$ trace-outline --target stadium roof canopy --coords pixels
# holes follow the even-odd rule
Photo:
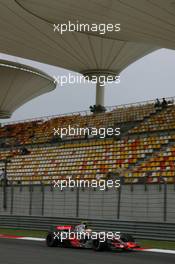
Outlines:
[[[0,0],[0,52],[38,61],[49,64],[58,66],[81,73],[85,71],[94,70],[105,70],[111,72],[118,73],[134,61],[148,53],[158,48],[157,43],[135,43],[139,38],[133,38],[131,29],[129,35],[125,34],[120,36],[118,32],[115,32],[116,35],[114,39],[109,39],[101,35],[96,36],[89,34],[77,32],[68,32],[61,34],[53,31],[53,23],[63,23],[69,21],[76,22],[78,18],[80,22],[87,22],[92,23],[104,21],[105,22],[121,23],[121,33],[123,30],[123,20],[121,20],[123,14],[115,11],[118,7],[119,1],[102,0],[98,1],[76,0],[34,0],[25,1],[21,0]],[[143,0],[135,1],[130,0],[124,2],[143,2]],[[135,14],[135,9],[132,9],[133,15]],[[136,22],[139,24],[138,16]],[[112,13],[112,19],[109,19]],[[128,18],[128,23],[131,21]]]
[[[1,82],[0,89],[0,118],[9,118],[13,112],[15,110],[26,102],[44,93],[46,93],[54,89],[55,85],[53,81],[49,76],[42,72],[37,70],[34,68],[17,63],[13,63],[5,60],[0,60],[0,84]]]
[[[95,72],[98,74],[102,72],[118,74],[130,64],[145,55],[161,47],[171,48],[175,48],[175,6],[172,0],[91,0],[27,0],[0,0],[0,52],[57,66],[81,73]],[[97,23],[98,25],[102,23],[122,24],[120,32],[108,32],[104,35],[100,35],[99,32],[66,32],[62,35],[53,29],[53,24],[62,23],[67,23],[68,21],[92,24]]]
[[[15,0],[23,9],[37,17],[50,23],[63,23],[69,21],[74,22],[78,21],[82,23],[96,23],[98,24],[103,23],[107,24],[112,23],[112,24],[121,23],[121,29],[120,33],[116,33],[115,31],[107,32],[104,37],[120,40],[148,43],[162,47],[175,49],[175,0],[89,0],[91,1],[83,0],[34,0]]]

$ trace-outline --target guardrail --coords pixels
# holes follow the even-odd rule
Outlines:
[[[1,122],[3,126],[16,124],[23,123],[38,121],[47,121],[51,119],[66,116],[72,116],[76,115],[87,116],[91,114],[92,114],[90,110],[82,110],[80,111],[70,112],[59,114],[44,116],[33,118],[29,118],[21,120],[11,121],[5,121],[1,120]],[[133,107],[150,104],[154,104],[155,102],[155,100],[153,99],[149,99],[151,100],[141,101],[133,103],[122,104],[113,106],[105,106],[106,110],[106,112],[109,112],[116,109],[120,109],[129,107]],[[165,98],[167,101],[171,101],[173,102],[175,101],[175,97],[167,97]]]
[[[93,219],[87,219],[88,224],[93,230],[98,231],[103,231],[124,232],[129,233],[133,235],[137,239],[149,239],[156,240],[171,241],[175,241],[175,224],[171,223],[146,222],[126,221],[117,221]],[[33,230],[48,230],[51,225],[56,225],[75,224],[79,223],[83,220],[79,218],[65,218],[45,217],[29,216],[31,217],[25,216],[8,216],[4,215],[0,217],[0,227],[6,227],[21,228]]]

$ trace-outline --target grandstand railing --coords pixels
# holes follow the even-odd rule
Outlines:
[[[91,114],[92,114],[90,110],[82,110],[84,111],[79,111],[66,113],[54,115],[45,116],[33,118],[26,119],[14,121],[4,122],[1,119],[1,124],[2,126],[14,124],[38,121],[47,121],[51,119],[66,116],[71,116],[76,115],[87,116]],[[145,105],[154,104],[155,102],[155,100],[151,99],[149,100],[132,103],[118,105],[112,106],[105,106],[106,110],[106,112],[109,112],[116,109],[141,106],[141,105]],[[174,104],[175,100],[175,97],[166,97],[165,99],[168,101],[172,101]]]
[[[116,176],[111,177],[113,178],[108,178],[108,176],[101,178],[102,181],[102,179],[106,181],[109,179],[113,179],[113,180],[117,179],[121,179],[120,180],[121,185],[132,184],[143,184],[147,185],[152,184],[161,184],[159,185],[166,184],[175,184],[175,176],[150,176],[152,175],[146,176],[127,176],[129,177],[123,176],[119,176],[115,173],[112,174]],[[60,180],[60,177],[56,179],[51,177],[50,178],[49,180],[39,180],[37,181],[32,179],[32,176],[30,176],[31,180],[26,180],[26,184],[25,181],[19,178],[18,180],[9,180],[7,186],[19,186],[24,185],[26,186],[37,185],[35,186],[40,185],[52,186],[54,181]],[[86,173],[86,177],[85,179],[82,175],[81,179],[75,179],[76,175],[72,175],[72,177],[69,177],[72,180],[78,181],[81,180],[89,181],[90,182],[95,179],[89,178],[87,177],[88,173]],[[61,179],[68,182],[68,178],[67,179],[65,174],[64,180],[63,178]],[[97,183],[100,180],[96,178]],[[3,183],[1,183],[0,186],[3,186]],[[46,183],[49,181],[51,183]],[[170,179],[171,177],[171,181],[169,181]]]

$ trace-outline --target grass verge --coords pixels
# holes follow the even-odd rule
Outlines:
[[[149,248],[164,249],[168,249],[175,250],[175,242],[166,241],[150,240],[143,240],[139,239],[138,242],[143,248]]]
[[[18,236],[33,237],[45,238],[47,233],[47,231],[30,230],[25,230],[17,228],[0,228],[0,234],[11,235]]]

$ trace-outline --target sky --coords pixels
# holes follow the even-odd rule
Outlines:
[[[175,96],[175,50],[160,49],[140,59],[129,66],[120,74],[120,83],[118,84],[114,83],[105,85],[105,106],[111,106],[132,103],[150,100],[157,98],[167,97],[171,97]],[[90,105],[95,104],[95,84],[88,83],[86,84],[66,84],[63,86],[58,85],[54,91],[40,96],[32,100],[19,108],[15,111],[10,119],[3,120],[3,122],[15,121],[20,120],[45,116],[49,116],[63,114],[73,112],[88,110]],[[56,75],[67,75],[71,72],[64,69],[16,57],[7,55],[0,53],[0,59],[4,59],[22,63],[38,68],[52,76]]]

